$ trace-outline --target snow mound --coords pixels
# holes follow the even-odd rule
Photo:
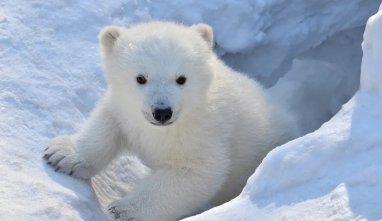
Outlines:
[[[365,32],[363,46],[364,56],[362,62],[362,74],[361,91],[345,105],[337,115],[315,132],[281,146],[270,152],[249,180],[241,195],[229,202],[219,207],[214,208],[200,215],[185,219],[186,221],[206,220],[327,220],[382,220],[382,213],[380,199],[382,195],[382,140],[380,133],[382,129],[382,84],[382,70],[381,65],[382,53],[382,11],[379,12],[368,20]]]
[[[214,27],[217,44],[216,50],[230,65],[255,77],[268,86],[278,81],[278,89],[273,88],[276,94],[289,94],[294,84],[303,91],[306,80],[304,76],[306,68],[310,70],[305,76],[323,73],[331,84],[326,88],[323,81],[313,87],[336,94],[328,100],[320,100],[321,112],[326,113],[305,126],[305,131],[311,131],[334,114],[342,103],[351,97],[358,86],[358,70],[361,52],[357,45],[367,18],[378,8],[379,0],[364,1],[360,0],[254,0],[168,1],[125,0],[109,1],[88,1],[2,0],[0,6],[0,154],[2,158],[0,162],[0,220],[84,220],[101,221],[106,219],[101,207],[129,191],[135,181],[146,174],[147,170],[135,158],[121,158],[89,183],[56,173],[44,164],[41,158],[43,149],[50,138],[62,134],[69,134],[78,130],[105,89],[98,47],[97,34],[102,27],[109,24],[131,25],[139,21],[155,19],[170,19],[186,23],[206,22]],[[346,155],[341,162],[334,156],[333,163],[324,161],[338,152],[326,148],[322,153],[314,148],[318,138],[327,140],[322,133],[313,134],[275,150],[256,173],[241,196],[234,201],[206,214],[222,212],[224,207],[231,208],[223,211],[237,217],[250,217],[255,210],[267,218],[283,213],[274,212],[277,208],[296,214],[308,208],[333,207],[336,202],[344,217],[380,217],[378,212],[370,212],[375,199],[368,195],[378,196],[379,180],[378,165],[373,161],[378,155],[379,136],[377,136],[379,117],[376,107],[378,100],[367,102],[372,97],[365,95],[362,99],[358,97],[352,100],[338,116],[326,126],[328,133],[352,128],[358,141],[354,143],[342,135],[337,139],[342,142],[348,142],[362,150],[355,162],[353,183],[356,201],[349,199],[346,182],[336,186],[344,175],[333,181],[327,180],[328,186],[323,185],[323,190],[333,191],[326,196],[319,191],[304,195],[299,193],[307,190],[304,186],[317,179],[320,188],[320,180],[329,169],[347,165]],[[286,166],[285,174],[295,175],[288,171],[298,172],[296,168],[304,162],[304,156],[308,157],[309,150],[324,158],[321,162],[329,164],[316,172],[322,177],[308,173],[318,167],[319,162],[301,166],[304,177],[287,178],[277,170],[273,178],[266,174],[269,162],[279,158]],[[362,92],[377,91],[381,88],[377,81],[377,58],[370,55],[370,76],[362,74]],[[306,113],[315,108],[317,103],[303,111],[300,104],[306,103],[305,99],[286,102],[295,110]],[[353,113],[358,123],[350,126],[340,120]],[[265,207],[272,195],[277,192],[281,199],[274,206]],[[297,158],[296,164],[291,164],[279,154],[287,151],[290,158]],[[368,47],[375,54],[380,53],[375,39]],[[261,183],[262,179],[281,180],[269,186]],[[349,157],[356,155],[355,148],[344,151]],[[302,152],[288,152],[294,147],[306,150]],[[306,122],[310,115],[302,114],[301,122]],[[302,148],[302,140],[312,147]],[[239,204],[243,205],[242,212],[235,208]],[[272,168],[283,169],[276,162]],[[324,197],[311,199],[315,193]],[[371,139],[361,140],[364,133]],[[290,195],[293,189],[297,194],[297,198]],[[313,99],[329,94],[313,95]],[[365,164],[365,170],[361,170],[359,164]],[[367,117],[371,124],[362,123]],[[366,194],[364,199],[357,199],[362,194]],[[378,40],[377,34],[369,34]],[[346,202],[352,202],[351,206],[345,206]],[[266,210],[271,211],[267,217]],[[367,144],[363,149],[362,142]],[[283,207],[288,202],[294,202]]]
[[[382,95],[382,47],[382,13],[380,10],[376,15],[372,16],[368,21],[367,26],[369,27],[365,30],[364,37],[364,41],[362,44],[364,55],[362,61],[362,65],[361,86],[361,91],[372,91],[377,92],[381,97]]]

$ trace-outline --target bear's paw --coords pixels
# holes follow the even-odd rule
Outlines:
[[[143,221],[138,214],[137,206],[129,200],[125,198],[121,198],[123,199],[117,200],[115,201],[108,206],[108,212],[112,219],[118,221]]]
[[[53,167],[56,171],[80,178],[86,179],[90,178],[92,174],[91,172],[91,168],[86,161],[80,158],[78,154],[74,150],[74,143],[72,137],[68,136],[60,136],[51,140],[48,145],[44,151],[44,155],[43,157],[47,162],[47,164]]]

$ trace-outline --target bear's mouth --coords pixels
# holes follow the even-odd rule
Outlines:
[[[142,111],[143,114],[146,120],[152,125],[160,127],[163,126],[168,126],[172,124],[176,121],[177,118],[174,115],[169,121],[163,122],[159,122],[154,119],[153,118],[150,114],[144,111]]]
[[[175,121],[170,122],[160,123],[149,121],[152,125],[159,126],[166,126],[170,125]]]

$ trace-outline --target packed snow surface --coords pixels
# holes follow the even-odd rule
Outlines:
[[[275,85],[269,90],[296,113],[305,131],[312,131],[329,118],[351,97],[357,88],[361,57],[360,43],[364,25],[368,17],[377,11],[380,0],[271,0],[151,1],[133,0],[101,1],[44,1],[2,0],[0,6],[0,220],[107,220],[101,207],[124,194],[132,188],[135,181],[147,173],[147,169],[134,158],[124,158],[117,161],[104,172],[91,181],[81,181],[55,172],[45,165],[41,158],[43,149],[49,139],[60,134],[70,134],[79,129],[105,88],[96,35],[102,27],[109,24],[131,25],[139,21],[155,19],[170,19],[188,24],[202,22],[210,23],[215,30],[216,50],[228,64],[258,79],[266,86]],[[349,101],[333,119],[317,131],[275,149],[250,179],[242,194],[233,201],[189,220],[300,220],[339,219],[343,220],[382,219],[381,205],[378,201],[381,197],[382,167],[378,160],[382,157],[380,132],[382,128],[381,104],[382,88],[381,65],[382,53],[382,20],[380,12],[370,20],[365,36],[361,84],[361,92]]]

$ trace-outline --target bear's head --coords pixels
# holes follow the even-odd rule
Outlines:
[[[99,37],[103,56],[106,80],[112,95],[128,114],[131,117],[143,119],[153,125],[162,126],[171,124],[182,119],[186,120],[198,113],[206,99],[210,84],[214,75],[213,61],[214,54],[212,49],[213,45],[213,35],[212,28],[205,24],[186,26],[169,22],[151,22],[141,24],[128,28],[113,26],[106,27],[100,32]]]

